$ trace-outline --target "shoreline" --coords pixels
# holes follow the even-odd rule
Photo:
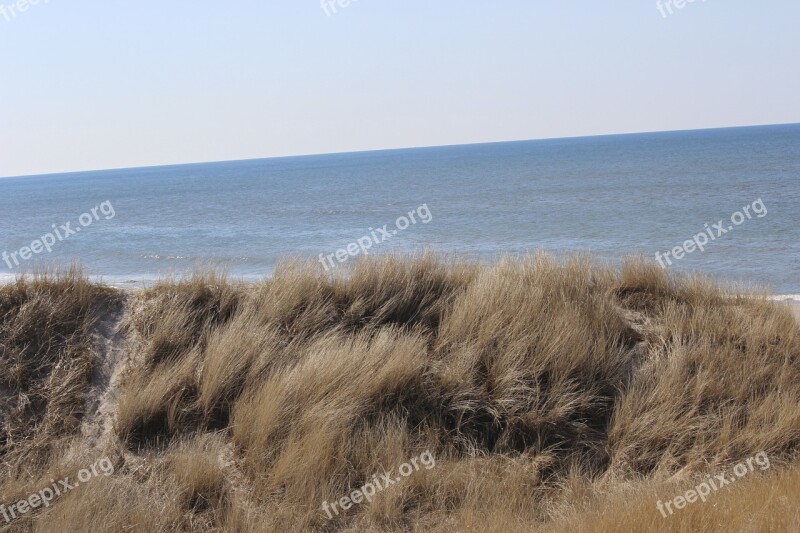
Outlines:
[[[122,290],[138,290],[150,287],[158,283],[179,281],[192,278],[191,275],[183,275],[172,277],[168,275],[164,276],[156,276],[139,279],[131,279],[126,276],[117,276],[87,275],[87,279],[93,283],[104,285],[111,288]],[[793,306],[797,306],[800,313],[800,293],[783,293],[766,296],[767,300],[786,303]],[[252,286],[270,279],[272,275],[265,275],[260,277],[250,276],[239,276],[231,275],[227,276],[228,282]],[[21,274],[0,273],[0,287],[14,282],[22,276]],[[730,289],[735,293],[735,287]]]
[[[127,293],[136,293],[144,290],[159,282],[179,281],[184,278],[176,278],[171,280],[167,277],[143,281],[132,280],[127,282],[121,282],[118,280],[112,280],[104,279],[100,276],[88,276],[89,280],[94,283],[98,283]],[[777,295],[766,296],[766,300],[781,304],[787,305],[800,324],[800,294],[779,294]],[[269,275],[259,280],[249,279],[230,279],[231,282],[240,283],[246,286],[253,286],[269,278]],[[0,275],[0,288],[6,285],[13,283],[19,277],[16,275]]]
[[[89,281],[103,285],[107,287],[125,292],[135,293],[146,289],[158,283],[165,282],[177,282],[192,276],[180,276],[172,277],[168,276],[150,277],[139,279],[132,279],[125,276],[113,276],[87,275]],[[787,305],[800,324],[800,293],[787,293],[766,296],[766,300]],[[249,286],[254,286],[271,278],[271,275],[265,275],[259,278],[252,276],[228,276],[228,282]],[[22,274],[0,273],[0,287],[14,283]]]
[[[799,323],[800,323],[800,295],[794,294],[789,294],[785,295],[777,295],[771,296],[766,299],[773,301],[777,303],[782,303],[788,306],[792,312]]]

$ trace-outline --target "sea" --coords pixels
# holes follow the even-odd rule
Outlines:
[[[166,277],[180,277],[211,266],[245,282],[270,277],[282,259],[314,260],[333,273],[368,255],[430,251],[484,262],[543,250],[559,257],[582,252],[615,264],[634,254],[674,271],[706,273],[722,283],[755,286],[783,295],[800,295],[800,124],[785,125],[569,138],[292,157],[3,178],[0,185],[0,280],[8,281],[25,272],[80,263],[90,275],[119,287],[140,287]]]

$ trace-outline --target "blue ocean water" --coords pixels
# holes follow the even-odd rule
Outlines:
[[[392,237],[372,245],[371,254],[429,249],[489,260],[503,253],[522,254],[540,249],[559,254],[584,251],[615,261],[629,253],[651,257],[677,247],[722,219],[726,230],[733,214],[760,198],[767,215],[754,214],[704,247],[706,251],[694,250],[667,268],[710,273],[725,282],[743,282],[769,286],[777,293],[800,293],[800,125],[775,126],[530,141],[144,168],[0,179],[0,251],[18,256],[0,262],[0,278],[36,265],[82,262],[90,273],[123,286],[210,265],[224,266],[232,276],[250,280],[270,275],[278,259],[288,256],[315,258],[331,254],[387,225]],[[19,250],[67,222],[82,230],[23,261]],[[406,229],[397,230],[396,219],[424,205],[430,215],[426,224],[420,215]]]

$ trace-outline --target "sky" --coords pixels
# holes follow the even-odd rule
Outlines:
[[[322,7],[319,0],[157,1],[42,0],[21,12],[13,0],[0,0],[0,176],[4,176],[323,153],[588,135],[800,122],[800,2],[789,0],[699,0],[659,11],[655,0],[508,0],[497,2],[466,0],[357,0],[344,7]]]

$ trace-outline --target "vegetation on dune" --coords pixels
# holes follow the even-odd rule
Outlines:
[[[16,283],[0,286],[0,479],[12,479],[30,472],[37,463],[46,463],[58,440],[76,434],[83,416],[88,385],[97,362],[91,347],[90,331],[101,315],[109,312],[120,303],[119,292],[89,282],[78,268],[58,274],[45,272],[19,279]]]
[[[798,523],[796,454],[800,443],[800,327],[786,308],[751,295],[731,294],[702,279],[671,276],[658,266],[633,259],[617,270],[579,256],[562,262],[540,255],[483,266],[426,255],[414,258],[386,257],[366,260],[332,277],[311,264],[286,263],[270,279],[255,285],[236,284],[212,273],[160,284],[130,296],[87,282],[79,273],[22,281],[0,289],[0,416],[2,420],[0,503],[20,500],[57,474],[100,456],[112,457],[117,471],[66,494],[52,506],[21,517],[12,525],[25,531],[53,527],[102,530],[357,531],[583,531],[621,527],[627,530],[736,527],[771,529]],[[91,375],[102,350],[93,340],[98,314],[124,305],[125,367],[115,393],[113,428],[93,449],[82,435]],[[763,450],[773,467],[715,495],[717,505],[697,503],[665,519],[657,512],[654,502],[680,494],[696,477],[716,473]],[[330,519],[320,508],[428,450],[436,457],[436,468],[421,470]]]

